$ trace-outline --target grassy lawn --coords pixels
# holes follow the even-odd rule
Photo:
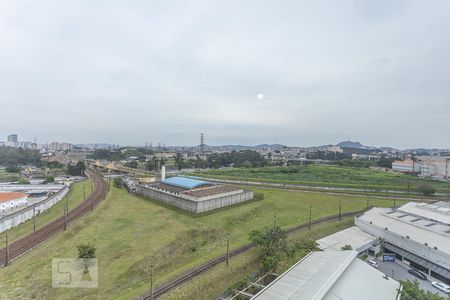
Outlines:
[[[20,172],[7,172],[6,170],[2,169],[0,169],[0,182],[4,182],[17,181],[20,177]]]
[[[239,281],[246,278],[248,274],[258,271],[258,253],[255,248],[245,253],[232,258],[228,268],[223,264],[217,266],[184,285],[172,291],[160,299],[169,300],[196,299],[198,300],[205,299],[214,299],[220,294]],[[289,240],[309,239],[310,238],[315,240],[351,226],[354,224],[353,218],[345,218],[340,222],[329,222],[313,226],[311,231],[305,230],[298,231],[289,235]],[[281,263],[277,270],[277,274],[281,274],[308,253],[303,252],[299,252],[292,258]]]
[[[312,213],[313,218],[337,213],[340,199],[343,211],[355,211],[366,207],[366,198],[359,196],[341,196],[299,192],[295,191],[254,190],[265,193],[265,199],[225,209],[198,217],[162,206],[150,200],[136,197],[123,190],[112,189],[106,200],[91,214],[81,220],[67,231],[62,233],[0,271],[0,284],[1,296],[7,299],[29,298],[54,299],[129,299],[140,295],[148,289],[147,275],[142,271],[141,266],[152,258],[155,262],[155,279],[157,285],[190,268],[200,264],[224,252],[226,248],[225,236],[229,233],[232,248],[247,243],[249,232],[254,229],[260,229],[272,222],[276,218],[281,227],[289,227],[308,220],[310,202],[313,208]],[[76,257],[76,244],[89,242],[97,248],[97,256],[99,260],[99,289],[52,289],[51,284],[51,258]],[[392,206],[392,200],[370,199],[370,205]]]
[[[83,185],[86,192],[86,197],[90,194],[91,190],[91,180],[86,180],[86,181],[74,183],[71,187],[70,190],[66,196],[69,205],[69,209],[73,208],[83,201]],[[36,216],[36,229],[63,215],[64,211],[65,200],[64,199],[59,202],[46,211]],[[16,239],[32,232],[33,230],[33,220],[31,219],[9,230],[9,240],[12,241]],[[0,247],[5,247],[5,233],[0,233]]]
[[[308,165],[306,166],[278,167],[248,168],[239,168],[212,170],[204,172],[193,173],[192,175],[205,176],[226,179],[239,179],[251,181],[258,181],[278,183],[286,183],[336,187],[346,187],[380,189],[387,189],[407,191],[408,182],[410,183],[410,192],[415,192],[417,186],[421,184],[429,184],[433,186],[440,192],[450,193],[450,182],[444,182],[418,178],[413,176],[363,168],[337,166],[317,165]]]

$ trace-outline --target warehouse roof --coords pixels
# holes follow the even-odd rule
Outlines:
[[[15,200],[20,198],[27,197],[27,194],[22,193],[18,192],[0,192],[0,203]]]
[[[410,214],[421,217],[431,220],[435,220],[442,223],[450,225],[450,207],[447,202],[442,201],[431,204],[410,202],[405,204],[396,210]]]
[[[325,251],[323,252],[315,252],[310,254],[301,260],[261,291],[252,299],[259,300],[263,300],[268,299],[272,300],[283,299],[300,300],[304,299],[313,300],[320,299],[333,300],[337,299],[354,300],[359,300],[398,299],[397,290],[399,287],[399,283],[392,279],[384,277],[384,274],[357,258],[357,251]]]
[[[349,245],[354,249],[359,252],[361,252],[367,249],[372,245],[376,238],[373,236],[363,231],[355,226],[346,229],[335,233],[320,239],[317,242],[321,250],[327,250],[325,251],[334,250],[342,250],[342,247]]]
[[[450,226],[436,221],[432,221],[424,218],[408,214],[404,212],[387,208],[372,208],[372,209],[364,213],[359,219],[374,226],[405,238],[412,240],[421,244],[426,244],[431,248],[437,247],[438,251],[440,251],[450,255],[450,245],[449,241],[450,237]]]
[[[162,181],[162,183],[169,185],[175,186],[187,189],[191,189],[206,185],[212,185],[212,183],[205,181],[190,178],[182,177],[171,177]]]

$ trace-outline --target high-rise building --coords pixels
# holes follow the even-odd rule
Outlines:
[[[18,135],[16,134],[10,134],[12,135],[8,135],[7,140],[9,142],[13,143],[17,143],[18,141]]]

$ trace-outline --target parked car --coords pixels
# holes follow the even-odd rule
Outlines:
[[[450,294],[450,286],[440,282],[437,282],[433,281],[432,284],[434,287],[447,294]]]
[[[373,260],[369,260],[368,263],[370,265],[375,268],[378,268],[379,266],[377,262]]]
[[[427,276],[421,272],[415,269],[411,268],[408,270],[408,274],[409,273],[420,279],[425,280],[427,280]]]

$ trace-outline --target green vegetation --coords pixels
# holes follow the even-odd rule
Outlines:
[[[75,165],[69,164],[67,168],[67,171],[69,175],[74,176],[84,176],[84,172],[86,168],[84,162],[80,161]]]
[[[259,261],[260,259],[261,269],[265,272],[274,271],[281,260],[288,255],[289,250],[289,246],[287,240],[287,235],[278,225],[274,224],[269,227],[265,227],[263,231],[258,230],[254,230],[250,233],[249,238],[252,243],[256,244],[259,249],[260,254]]]
[[[406,280],[408,281],[402,281],[403,291],[402,289],[401,298],[403,300],[443,300],[450,299],[450,297],[443,297],[437,294],[438,293],[433,293],[429,291],[425,291],[420,288],[419,283],[417,280],[412,281]]]
[[[441,192],[450,193],[450,183],[445,182],[422,179],[413,176],[369,169],[367,168],[357,168],[340,166],[318,165],[305,165],[301,166],[277,167],[249,168],[235,168],[205,171],[191,174],[193,175],[227,179],[238,179],[250,181],[259,181],[271,183],[301,184],[315,186],[343,187],[358,188],[399,190],[414,193],[419,185],[426,184],[435,188],[437,192]]]
[[[199,300],[216,299],[219,294],[226,296],[233,294],[235,288],[248,286],[249,282],[249,275],[255,273],[260,274],[258,271],[260,267],[258,257],[258,249],[253,249],[230,259],[229,268],[224,264],[220,264],[207,272],[197,277],[186,284],[172,291],[161,299],[165,300],[172,300],[195,299]],[[299,242],[315,240],[338,231],[349,227],[353,225],[353,218],[345,218],[340,222],[328,222],[317,225],[313,225],[311,231],[306,230],[298,231],[288,235],[288,241],[294,241]],[[306,255],[310,251],[306,250],[296,252],[294,256],[280,262],[275,273],[281,274],[295,263]]]
[[[0,278],[7,278],[2,283],[2,292],[6,298],[89,299],[127,299],[135,297],[149,289],[148,275],[142,268],[150,262],[155,262],[154,268],[156,285],[160,284],[188,269],[198,265],[223,253],[226,248],[226,237],[230,237],[230,247],[233,248],[248,243],[248,235],[252,230],[261,229],[271,224],[275,215],[279,224],[283,229],[309,220],[309,207],[311,202],[313,219],[338,213],[339,200],[342,200],[342,211],[357,211],[366,207],[366,198],[358,196],[341,196],[274,190],[254,190],[264,194],[264,199],[214,212],[198,217],[162,206],[150,200],[136,197],[127,193],[125,189],[112,188],[106,200],[92,213],[62,233],[0,271]],[[75,245],[89,243],[97,246],[96,255],[99,261],[99,288],[82,290],[72,289],[51,289],[51,259],[55,257],[77,257]],[[385,206],[392,206],[392,200],[371,199],[370,205]],[[333,226],[332,230],[336,230],[339,226]]]
[[[417,187],[417,191],[425,196],[429,196],[435,194],[436,192],[436,188],[428,184],[422,184]]]
[[[91,259],[96,257],[96,248],[89,244],[79,244],[81,245],[77,245],[78,257],[79,258],[87,259]]]
[[[84,197],[84,192],[86,193],[86,197],[90,194],[91,190],[91,179],[86,181],[74,183],[71,187],[70,190],[66,196],[69,207],[70,210],[75,207],[83,201]],[[46,211],[36,215],[36,229],[63,215],[66,198],[65,198],[59,202]],[[33,230],[33,220],[31,219],[9,230],[9,238],[11,242],[16,239],[32,232]],[[4,247],[5,239],[4,233],[0,233],[0,248]]]
[[[20,178],[20,176],[15,172],[9,172],[3,169],[0,169],[0,182],[14,182],[19,180]]]
[[[258,230],[254,230],[250,233],[249,238],[252,243],[256,244],[259,249],[259,258],[261,271],[265,273],[270,271],[273,272],[277,269],[278,264],[282,261],[295,256],[299,252],[306,253],[319,250],[315,241],[313,240],[304,240],[292,242],[288,242],[287,236],[286,232],[281,229],[281,227],[274,222],[271,226],[266,226],[263,231]]]
[[[55,178],[53,176],[49,175],[48,174],[46,178],[43,183],[43,184],[54,183]]]
[[[353,249],[351,245],[346,245],[342,247],[341,246],[341,250],[344,250],[342,251],[347,250],[352,250]]]
[[[25,178],[21,177],[18,179],[18,184],[30,184],[30,181]]]
[[[124,178],[119,177],[115,177],[113,180],[113,186],[120,189],[121,187],[122,189],[125,185],[125,183],[123,179]]]
[[[251,150],[245,150],[241,151],[234,151],[223,153],[214,153],[208,156],[206,160],[206,166],[210,168],[229,167],[227,166],[243,167],[247,168],[252,167],[261,167],[267,164],[267,163],[263,156],[259,153],[255,151]]]
[[[25,164],[39,163],[40,157],[39,151],[35,150],[31,150],[19,148],[7,147],[0,147],[0,166],[14,167],[18,165]]]

